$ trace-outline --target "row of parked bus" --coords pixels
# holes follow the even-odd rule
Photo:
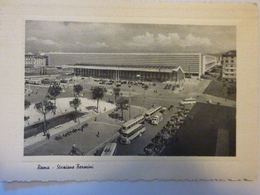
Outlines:
[[[167,109],[161,106],[157,106],[159,107],[154,107],[150,109],[143,114],[137,116],[131,119],[123,124],[119,131],[120,135],[120,140],[119,140],[121,144],[130,144],[132,140],[137,137],[141,137],[143,133],[144,133],[146,129],[143,121],[148,121],[152,124],[157,125],[163,120],[163,114]],[[195,98],[189,98],[183,99],[180,103],[179,110],[176,114],[172,116],[170,122],[169,120],[163,130],[158,133],[152,140],[153,143],[151,143],[144,149],[145,153],[153,153],[150,151],[155,151],[159,154],[167,144],[172,137],[176,136],[177,131],[182,123],[182,119],[184,119],[189,113],[190,109],[184,107],[186,106],[184,105],[195,104],[196,102]],[[101,155],[102,156],[114,155],[116,150],[116,143],[108,143],[105,147]]]
[[[130,144],[133,139],[139,136],[142,136],[146,129],[144,123],[145,119],[146,121],[150,121],[151,124],[157,124],[163,120],[162,112],[161,114],[160,111],[164,109],[160,106],[157,107],[149,110],[143,115],[144,114],[142,114],[135,117],[131,119],[123,124],[119,131],[120,135],[120,143],[123,144]]]

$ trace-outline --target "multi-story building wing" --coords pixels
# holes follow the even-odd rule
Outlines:
[[[237,51],[233,50],[222,55],[223,66],[222,69],[222,80],[225,81],[232,82],[236,82],[236,52]]]
[[[33,68],[35,64],[35,58],[34,54],[28,53],[29,54],[25,54],[25,68]]]
[[[31,68],[44,67],[48,65],[48,56],[47,56],[43,54],[36,54],[29,53],[25,54],[25,68]]]

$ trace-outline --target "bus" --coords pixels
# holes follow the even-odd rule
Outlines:
[[[159,112],[160,113],[156,113],[151,119],[151,124],[158,125],[163,119],[163,114]]]
[[[143,115],[137,115],[137,116],[124,123],[121,128],[122,131],[125,131],[138,124],[143,123],[144,123],[144,119],[145,120]]]
[[[194,98],[193,100],[189,99],[187,99],[189,100],[185,99],[178,104],[183,105],[191,105],[196,103],[196,101]]]
[[[115,155],[117,147],[117,144],[115,143],[108,143],[104,148],[102,154],[101,152],[101,156],[111,156]]]
[[[159,106],[155,108],[152,108],[145,113],[145,118],[146,120],[150,120],[153,115],[157,113],[156,112],[160,111],[162,107],[160,106]]]
[[[133,139],[139,136],[141,137],[141,136],[145,131],[146,130],[144,124],[135,124],[137,125],[130,127],[132,128],[125,130],[127,131],[123,131],[121,130],[120,132],[121,136],[120,143],[123,144],[130,144]]]
[[[183,101],[195,101],[195,98],[191,97],[183,99]]]

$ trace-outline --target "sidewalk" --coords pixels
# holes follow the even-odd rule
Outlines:
[[[73,127],[73,128],[77,128],[83,124],[89,119],[95,117],[92,115],[86,114],[88,115],[84,115],[79,119],[80,121],[80,123],[76,123],[73,121],[71,121],[67,123],[62,124],[48,130],[51,136],[52,136],[56,135]],[[40,141],[42,141],[46,139],[46,137],[45,135],[44,137],[42,132],[34,136],[30,137],[26,139],[24,139],[24,148],[25,148],[36,143]],[[81,120],[82,119],[84,120]]]
[[[74,108],[70,107],[69,102],[74,98],[58,98],[56,101],[57,108],[56,111],[56,115],[54,115],[50,112],[46,115],[46,119],[49,119],[55,116],[64,115],[62,114],[74,111]],[[24,125],[24,127],[43,121],[43,115],[38,112],[37,111],[34,107],[35,104],[32,104],[29,108],[24,111],[25,112],[25,116],[29,116],[29,124],[25,122]],[[90,106],[94,106],[96,107],[97,105],[96,101],[85,98],[80,98],[81,100],[81,104],[78,108],[78,110],[82,112],[87,113],[91,112],[86,107]],[[101,112],[102,113],[104,109],[105,107],[107,111],[108,110],[115,108],[115,105],[113,104],[108,103],[102,100],[101,99],[99,103]]]

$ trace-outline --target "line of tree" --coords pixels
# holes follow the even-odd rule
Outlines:
[[[46,135],[46,131],[47,123],[46,115],[50,112],[52,112],[55,116],[57,107],[56,105],[56,101],[57,97],[61,92],[62,88],[59,85],[55,84],[54,85],[50,85],[49,89],[48,87],[47,95],[46,95],[44,100],[40,102],[35,103],[34,107],[38,113],[42,114],[44,116],[43,127],[42,125],[42,130],[44,134],[45,135]],[[52,101],[50,100],[54,100],[54,104]]]

